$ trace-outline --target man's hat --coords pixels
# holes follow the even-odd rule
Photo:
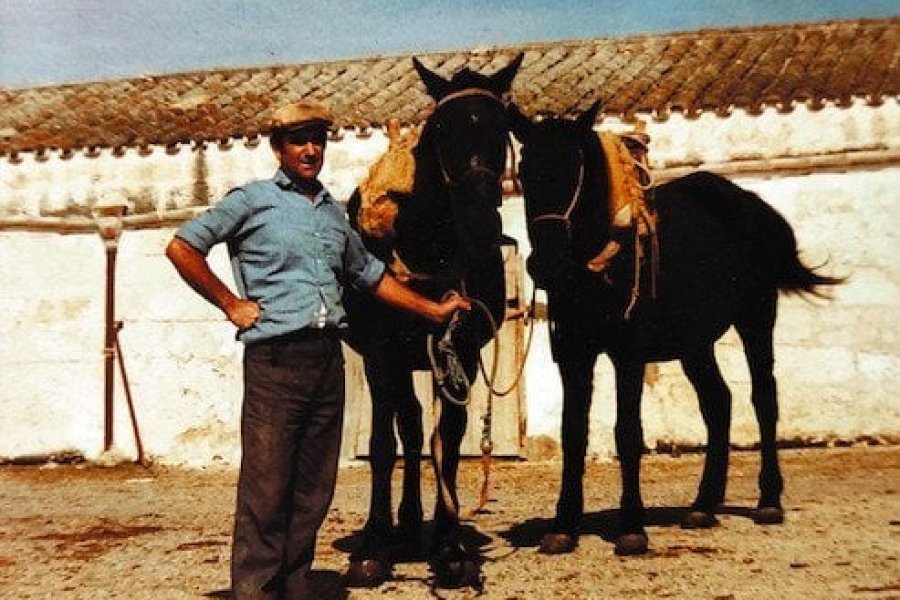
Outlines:
[[[282,107],[273,113],[270,125],[273,130],[280,130],[289,131],[315,125],[319,125],[327,129],[333,124],[334,118],[329,109],[323,105],[309,100],[304,100]]]

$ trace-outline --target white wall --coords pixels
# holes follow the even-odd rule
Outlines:
[[[159,149],[144,158],[131,150],[121,157],[26,159],[19,164],[0,163],[0,300],[5,308],[0,347],[0,401],[6,412],[0,428],[0,458],[73,449],[95,458],[103,447],[103,389],[104,251],[97,235],[23,231],[9,224],[19,218],[84,217],[99,194],[126,194],[141,213],[203,205],[248,178],[269,176],[275,168],[266,141],[253,148],[239,142],[223,152],[213,145],[202,154],[187,148],[172,156]],[[900,273],[897,266],[900,169],[896,166],[837,173],[736,180],[771,202],[794,226],[810,263],[830,260],[829,272],[852,277],[830,305],[817,306],[789,297],[782,301],[777,333],[776,368],[781,390],[781,437],[807,440],[877,436],[896,441],[900,432],[900,395],[898,323]],[[173,228],[125,231],[118,258],[118,318],[125,322],[121,341],[145,449],[163,462],[197,464],[236,462],[241,350],[228,323],[180,281],[162,254]],[[727,120],[709,115],[692,122],[678,117],[650,125],[654,165],[660,166],[855,150],[882,150],[900,147],[900,114],[896,100],[874,108],[857,103],[853,108],[808,112],[802,107],[787,115],[768,110],[758,118],[737,113]],[[703,430],[693,394],[676,367],[663,365],[648,370],[644,407],[646,442],[651,448],[657,441],[702,444]],[[558,440],[560,407],[558,378],[547,347],[545,323],[538,324],[525,379],[529,437]],[[324,180],[338,197],[346,198],[386,143],[378,131],[365,140],[351,134],[329,146]],[[729,335],[716,347],[735,395],[734,442],[747,445],[756,441],[746,370],[734,337]],[[612,453],[612,377],[605,358],[597,364],[590,451],[603,455]],[[128,415],[117,372],[116,443],[126,454],[133,453]],[[504,225],[528,253],[520,200],[511,199],[504,206]],[[222,248],[212,255],[217,270],[230,280]]]

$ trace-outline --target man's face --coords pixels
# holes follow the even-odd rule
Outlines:
[[[282,167],[288,174],[305,181],[312,181],[316,180],[323,166],[324,154],[327,138],[327,129],[319,125],[315,125],[290,131],[285,134],[283,142],[280,147],[276,147],[274,151]]]

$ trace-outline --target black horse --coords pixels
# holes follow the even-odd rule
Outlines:
[[[776,449],[777,394],[773,368],[773,331],[779,292],[822,295],[817,287],[837,284],[842,280],[821,275],[801,263],[792,227],[758,196],[713,173],[696,172],[652,189],[658,216],[659,269],[655,298],[650,295],[650,268],[635,269],[635,245],[626,243],[601,274],[585,267],[605,247],[611,235],[608,184],[603,148],[593,128],[599,102],[575,119],[552,117],[535,124],[511,106],[513,134],[523,143],[520,171],[531,250],[526,266],[536,286],[547,290],[552,353],[561,375],[563,390],[562,438],[564,458],[561,489],[552,530],[542,538],[541,550],[549,554],[574,550],[583,509],[583,479],[593,367],[599,354],[606,351],[615,369],[617,408],[614,438],[621,467],[620,531],[614,548],[617,554],[640,554],[648,549],[639,479],[640,460],[644,445],[640,408],[644,369],[647,362],[679,360],[698,397],[708,437],[706,460],[697,496],[682,522],[682,527],[708,527],[716,524],[715,511],[724,498],[727,480],[731,395],[714,357],[713,344],[733,325],[743,343],[752,382],[752,400],[760,430],[761,468],[759,476],[760,496],[753,518],[759,523],[781,523],[784,516],[781,501],[783,486]],[[636,276],[641,282],[638,300],[626,318]]]
[[[489,77],[464,68],[448,80],[427,69],[414,57],[414,65],[436,107],[425,123],[414,151],[415,173],[411,194],[392,194],[398,206],[392,236],[378,237],[362,235],[366,245],[412,287],[435,300],[452,291],[468,296],[498,323],[504,312],[504,274],[500,249],[501,221],[498,210],[501,199],[501,181],[510,139],[505,96],[522,61],[521,53],[508,65]],[[491,320],[476,308],[452,323],[451,337],[422,320],[349,291],[346,299],[354,347],[362,354],[372,402],[371,436],[369,446],[372,481],[369,513],[360,548],[353,553],[348,576],[351,586],[374,586],[390,577],[392,557],[388,547],[399,542],[418,542],[423,521],[420,480],[423,439],[422,408],[413,388],[413,371],[431,369],[435,360],[449,369],[442,359],[461,366],[469,382],[475,378],[480,349],[492,335]],[[461,441],[468,421],[464,402],[466,387],[448,380],[449,394],[442,394],[440,413],[431,443],[432,460],[439,482],[430,559],[439,586],[473,585],[478,579],[478,564],[460,543],[456,483]],[[394,529],[391,495],[392,473],[397,457],[394,423],[403,446],[404,462],[402,496],[398,511],[398,528]],[[361,201],[358,190],[348,205],[351,221],[358,228]],[[452,341],[441,350],[433,343],[430,358],[427,343],[436,339]]]

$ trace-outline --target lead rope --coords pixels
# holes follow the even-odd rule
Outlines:
[[[516,375],[513,380],[505,390],[499,390],[494,387],[494,383],[496,379],[496,362],[499,357],[499,350],[495,353],[491,376],[488,376],[484,367],[483,361],[479,360],[482,375],[488,388],[494,395],[503,397],[511,393],[519,384],[524,372],[531,346],[534,330],[534,308],[536,305],[536,289],[533,287],[531,302],[524,312],[524,322],[528,329],[528,333],[526,337],[525,350],[523,354],[523,358],[517,369]],[[494,343],[499,345],[499,331],[494,323]]]
[[[437,485],[446,510],[454,520],[458,520],[458,508],[444,478],[442,465],[443,457],[443,443],[439,425],[442,414],[442,409],[441,394],[437,393],[433,393],[433,397],[434,431],[432,437],[432,454],[434,465]]]
[[[433,397],[433,410],[435,425],[432,441],[432,449],[439,489],[448,511],[454,517],[458,517],[458,510],[443,476],[442,464],[443,454],[443,444],[439,425],[442,412],[442,398],[460,407],[467,407],[471,400],[471,384],[461,367],[452,343],[452,334],[459,325],[459,317],[457,313],[452,316],[448,326],[437,345],[438,350],[450,357],[446,371],[439,366],[433,350],[433,336],[429,334],[426,344],[427,352],[432,370],[435,393]],[[534,330],[534,317],[531,318],[525,353],[514,380],[508,388],[498,393],[494,386],[499,368],[499,328],[486,305],[478,299],[470,299],[473,305],[481,310],[491,326],[493,345],[491,373],[487,374],[484,364],[479,354],[479,367],[486,384],[487,394],[485,413],[482,420],[482,433],[480,445],[483,476],[478,505],[472,510],[472,515],[480,514],[489,501],[491,459],[493,450],[492,429],[493,397],[508,395],[520,382],[529,353]],[[456,397],[445,383],[448,378],[466,392],[463,397]],[[526,310],[526,319],[533,311],[537,292],[533,289],[531,309]]]
[[[448,357],[446,373],[438,364],[433,349],[434,343],[433,334],[426,336],[426,350],[432,371],[433,392],[432,394],[434,426],[431,442],[433,461],[437,486],[446,511],[453,520],[459,521],[458,506],[446,482],[443,471],[443,441],[440,431],[443,404],[442,398],[461,408],[466,407],[470,402],[471,385],[459,361],[452,343],[452,334],[460,323],[458,310],[452,317],[441,339],[437,344],[439,350]],[[449,391],[444,383],[448,376],[466,392],[462,398],[458,398]],[[452,290],[441,299],[444,300],[453,294],[459,294]]]

